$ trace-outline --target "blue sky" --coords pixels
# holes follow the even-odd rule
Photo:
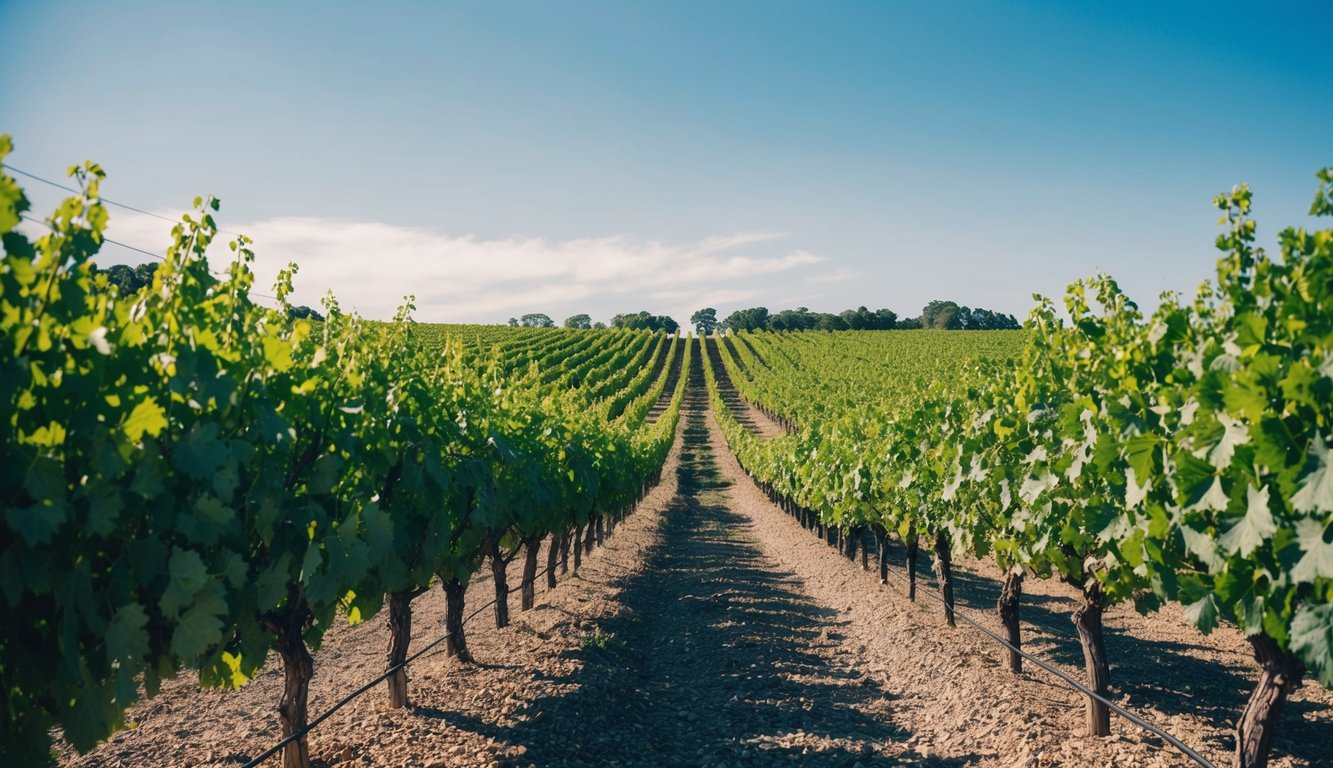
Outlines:
[[[262,278],[291,257],[301,263],[297,298],[312,303],[328,288],[369,316],[386,316],[404,293],[416,293],[422,320],[494,321],[525,312],[610,314],[643,309],[685,317],[698,306],[840,309],[863,304],[912,315],[935,297],[1024,315],[1034,292],[1057,294],[1073,279],[1106,269],[1145,306],[1162,290],[1190,291],[1212,271],[1217,214],[1209,199],[1239,181],[1255,187],[1261,238],[1305,219],[1317,168],[1333,163],[1333,63],[1325,51],[1333,7],[1326,3],[807,2],[341,3],[228,4],[0,2],[0,32],[11,67],[0,81],[0,130],[15,136],[14,166],[50,177],[85,157],[99,160],[111,174],[105,195],[169,214],[203,192],[223,198],[222,226],[255,234]],[[164,223],[113,210],[112,236],[153,250],[163,247]],[[51,207],[56,194],[28,184],[39,209]]]

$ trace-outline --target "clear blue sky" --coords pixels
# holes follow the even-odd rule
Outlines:
[[[865,303],[912,315],[934,297],[1024,315],[1034,291],[1057,295],[1069,280],[1104,269],[1147,306],[1164,289],[1191,291],[1212,269],[1217,216],[1209,198],[1241,180],[1255,187],[1261,238],[1305,219],[1317,168],[1333,163],[1333,3],[804,2],[243,3],[0,2],[0,33],[9,66],[0,82],[0,129],[15,138],[14,166],[49,176],[86,157],[100,161],[112,175],[105,195],[154,210],[172,211],[209,191],[223,198],[223,223],[258,233],[261,259],[300,258],[302,297],[312,301],[331,286],[348,302],[376,316],[405,292],[418,294],[422,319],[494,321],[525,312],[609,314],[642,308],[681,315],[706,300],[722,311],[755,304],[837,310]],[[120,236],[160,248],[146,224],[117,213]],[[40,208],[55,197],[34,187]]]

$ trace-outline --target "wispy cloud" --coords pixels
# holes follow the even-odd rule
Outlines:
[[[617,236],[557,240],[535,237],[483,238],[373,222],[303,218],[279,218],[248,222],[225,222],[227,230],[244,232],[255,240],[257,283],[267,288],[280,268],[292,260],[300,266],[294,301],[313,305],[330,289],[345,308],[353,308],[369,317],[387,317],[408,293],[416,296],[417,318],[426,321],[496,321],[521,312],[593,312],[597,315],[639,308],[670,313],[683,323],[694,307],[752,299],[754,279],[796,271],[825,260],[807,251],[781,247],[782,231],[755,231],[709,236],[692,242],[674,243]],[[160,253],[169,242],[169,225],[157,218],[119,212],[112,220],[108,236]],[[222,237],[209,254],[219,260],[231,257]],[[128,252],[125,261],[142,261],[142,257]]]
[[[808,283],[831,283],[842,282],[858,276],[861,273],[842,267],[838,267],[827,272],[809,275],[805,280]]]

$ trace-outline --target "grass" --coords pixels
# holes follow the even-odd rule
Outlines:
[[[616,650],[624,648],[626,644],[623,640],[616,639],[612,633],[603,633],[599,627],[590,632],[584,633],[581,639],[581,647],[585,650],[595,649],[604,651],[608,649]]]

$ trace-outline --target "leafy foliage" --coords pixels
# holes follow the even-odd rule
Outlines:
[[[1239,187],[1215,201],[1224,214],[1217,275],[1186,305],[1171,295],[1147,318],[1110,277],[1100,276],[1070,285],[1064,301],[1067,322],[1041,297],[1022,334],[880,335],[842,338],[743,333],[721,348],[723,363],[744,397],[800,427],[793,433],[765,442],[742,429],[713,393],[727,439],[755,478],[834,524],[876,523],[904,534],[941,532],[976,555],[993,554],[1001,566],[1098,586],[1109,602],[1130,600],[1143,611],[1177,599],[1194,625],[1206,632],[1225,620],[1295,656],[1325,685],[1333,685],[1333,615],[1333,459],[1333,230],[1286,229],[1279,234],[1280,260],[1255,247],[1250,190]],[[921,316],[925,327],[966,327],[977,311],[935,301]],[[1312,215],[1333,215],[1333,171],[1321,171]]]
[[[288,298],[296,266],[281,271],[273,310],[251,302],[250,241],[242,236],[229,244],[233,258],[219,279],[205,257],[216,235],[217,200],[201,198],[173,231],[173,244],[146,289],[122,292],[92,266],[109,217],[99,196],[103,171],[90,163],[71,171],[84,192],[63,202],[48,220],[52,232],[34,241],[14,229],[29,204],[15,180],[0,173],[0,419],[0,588],[10,619],[0,631],[0,677],[8,702],[0,711],[0,752],[26,766],[49,761],[49,729],[59,725],[75,748],[86,750],[120,726],[125,707],[182,668],[197,669],[204,684],[237,686],[256,673],[281,627],[301,626],[305,644],[315,646],[340,612],[356,622],[376,613],[385,593],[424,587],[436,576],[468,576],[478,565],[483,542],[546,533],[627,508],[663,461],[675,430],[682,389],[672,392],[672,406],[652,425],[642,418],[665,387],[649,356],[668,354],[662,337],[630,331],[611,334],[493,329],[510,337],[465,342],[466,331],[441,334],[412,322],[410,297],[390,323],[374,323],[344,313],[328,298],[323,323],[294,316]],[[511,365],[501,347],[525,344],[528,352]],[[11,145],[2,137],[0,161]]]

